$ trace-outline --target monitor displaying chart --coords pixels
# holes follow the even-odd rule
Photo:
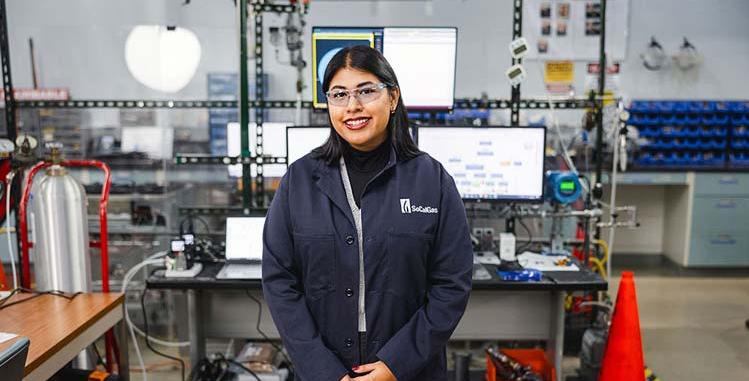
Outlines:
[[[545,127],[419,127],[419,148],[438,160],[452,177],[462,198],[470,200],[494,200],[537,201],[542,200],[543,191],[545,142]]]
[[[454,98],[457,49],[457,28],[451,27],[314,27],[312,31],[312,51],[313,105],[317,108],[326,108],[327,104],[322,87],[325,71],[332,57],[345,47],[357,45],[366,45],[378,50],[385,56],[395,72],[399,82],[404,103],[408,109],[423,110],[448,110],[453,108]]]

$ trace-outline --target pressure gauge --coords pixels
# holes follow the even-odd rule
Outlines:
[[[38,144],[38,143],[37,139],[30,135],[26,134],[20,134],[16,139],[16,146],[20,147],[25,148],[25,144],[27,144],[29,150],[33,150],[37,148]]]
[[[10,154],[14,152],[15,148],[15,146],[13,142],[7,139],[0,139],[0,157],[8,157]]]
[[[524,68],[519,64],[517,64],[512,66],[507,70],[506,74],[511,85],[514,87],[520,84],[524,79],[526,75]]]
[[[517,59],[522,59],[529,50],[527,40],[523,37],[521,37],[516,39],[511,42],[509,47],[512,58]]]

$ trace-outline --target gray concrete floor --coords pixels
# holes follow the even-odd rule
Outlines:
[[[635,272],[635,278],[645,358],[645,362],[663,381],[718,380],[749,380],[749,330],[744,325],[749,316],[749,272],[742,276],[742,272],[692,272],[688,273],[649,269]],[[179,371],[171,366],[155,368],[148,376],[151,381],[179,381]],[[577,359],[569,358],[565,360],[565,375],[572,375],[577,367]],[[165,363],[145,348],[144,355],[148,364]],[[611,284],[611,296],[617,295],[618,277]],[[132,372],[133,380],[141,380],[139,372]],[[137,366],[134,353],[130,355],[132,366]]]
[[[644,275],[639,277],[635,271],[635,279],[645,359],[646,364],[663,380],[749,380],[749,330],[744,325],[749,316],[749,276],[739,277],[720,277]],[[611,295],[616,295],[618,279],[612,285]]]

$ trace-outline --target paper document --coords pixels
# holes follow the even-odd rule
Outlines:
[[[527,251],[517,257],[520,265],[524,268],[529,269],[533,269],[541,271],[579,271],[578,266],[567,256],[543,255]]]
[[[15,334],[10,333],[0,332],[0,344],[16,337],[18,336]]]

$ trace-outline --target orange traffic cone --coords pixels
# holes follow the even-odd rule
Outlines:
[[[642,381],[644,377],[644,361],[634,280],[632,272],[623,272],[621,278],[615,307],[610,328],[600,374],[599,381]]]

